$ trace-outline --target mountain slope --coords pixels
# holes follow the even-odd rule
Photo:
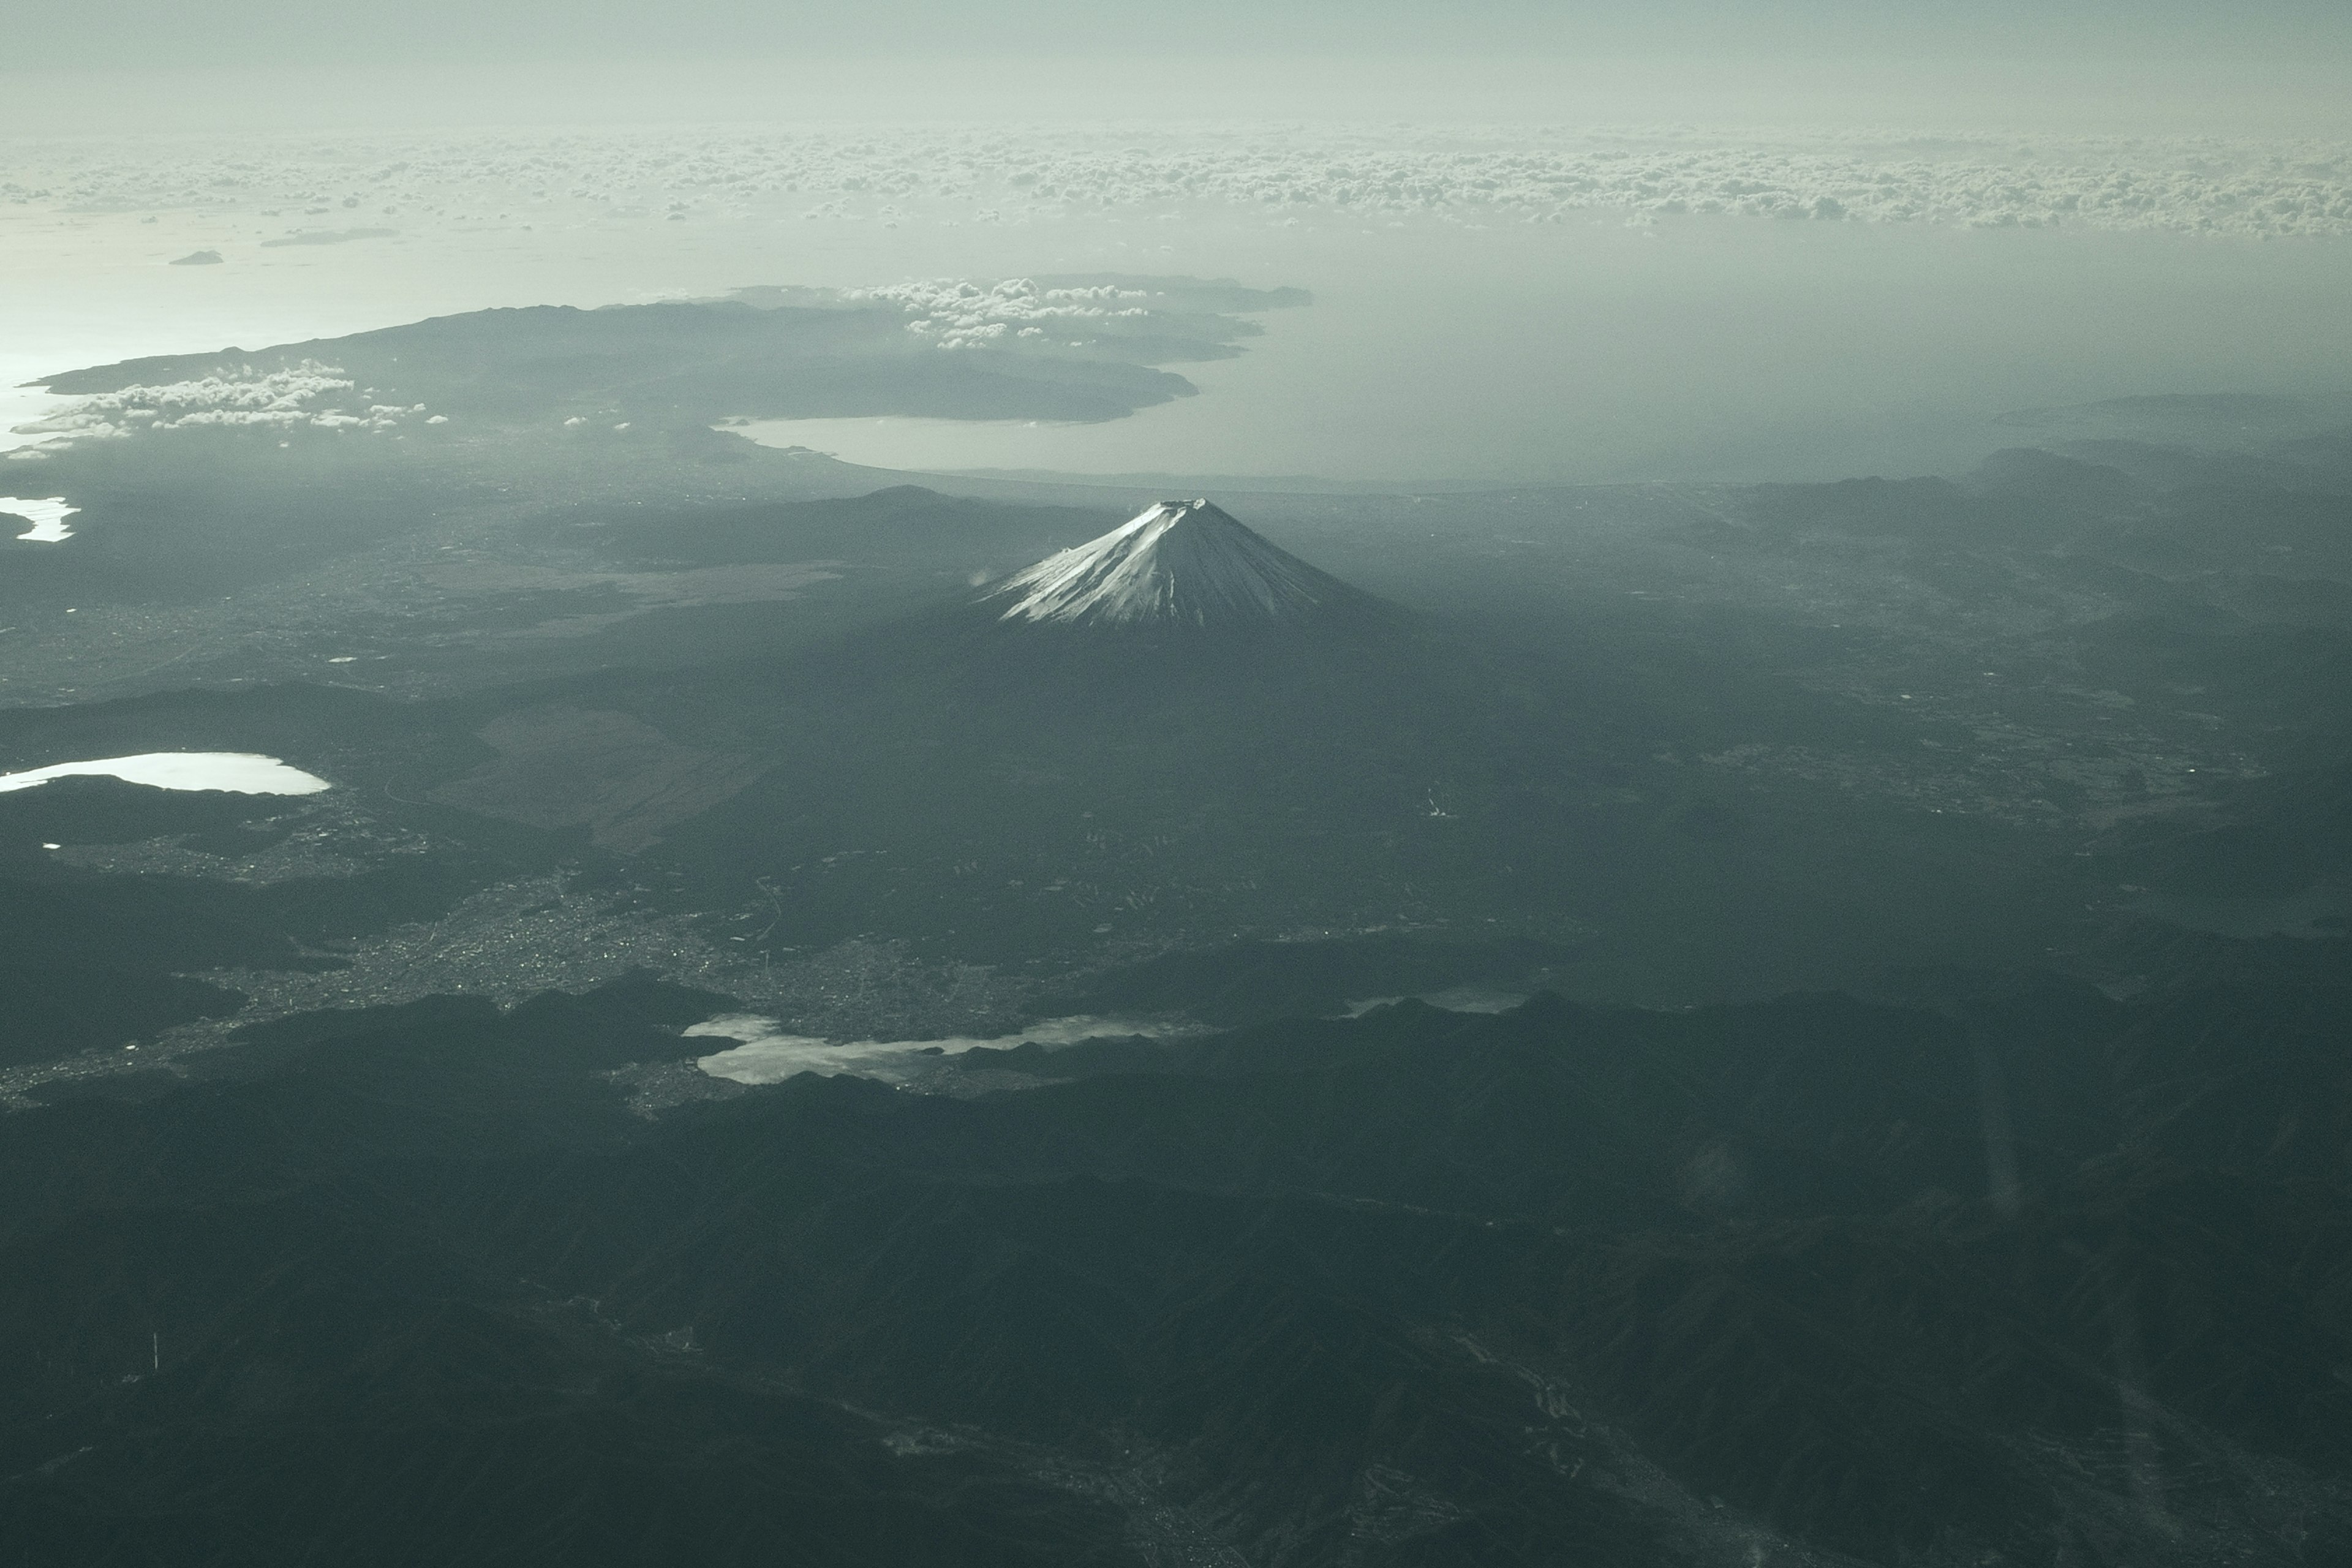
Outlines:
[[[1297,624],[1373,604],[1368,596],[1282,550],[1206,500],[1160,501],[1120,527],[1081,545],[1055,553],[990,591],[983,603],[1005,602],[1002,621],[1069,626]]]

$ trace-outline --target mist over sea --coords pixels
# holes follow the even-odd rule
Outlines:
[[[16,426],[55,406],[20,384],[64,370],[141,355],[259,347],[495,306],[627,304],[774,284],[843,287],[1077,273],[1194,276],[1310,290],[1313,305],[1270,314],[1236,358],[1174,366],[1201,394],[1102,425],[818,421],[755,433],[881,468],[1313,478],[1412,485],[1837,477],[1958,471],[2016,437],[1987,420],[2010,410],[2130,395],[2339,390],[2352,353],[2352,254],[2319,230],[2339,222],[2341,156],[2311,176],[2269,174],[2221,196],[2170,166],[2192,160],[2179,148],[2130,155],[2162,173],[2113,175],[2106,210],[2074,216],[2112,145],[2063,146],[2021,187],[2001,147],[1864,149],[1839,165],[1717,133],[1705,153],[1652,153],[1615,195],[1556,199],[1611,159],[1571,152],[1498,195],[1511,139],[1468,133],[1455,187],[1392,185],[1381,202],[1307,183],[1300,132],[1201,131],[1217,154],[1085,170],[1097,186],[1001,206],[979,186],[913,180],[889,137],[783,127],[772,133],[599,132],[595,145],[410,133],[380,148],[262,142],[218,195],[173,190],[158,145],[52,146],[46,181],[0,213],[0,421]],[[1263,142],[1281,198],[1162,199],[1146,178],[1227,179]],[[1916,218],[1865,214],[1827,195],[1877,169],[1895,170],[1916,193],[1882,205],[1945,203]],[[1349,155],[1368,170],[1448,168],[1446,161],[1355,131]],[[616,147],[638,149],[632,190],[564,187]],[[2293,186],[2296,213],[2260,210],[2255,197]],[[80,201],[55,170],[82,171]],[[1760,174],[1718,179],[1723,159]]]

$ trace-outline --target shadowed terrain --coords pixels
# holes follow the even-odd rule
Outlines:
[[[16,463],[74,510],[70,538],[0,541],[0,773],[174,751],[257,754],[330,786],[285,796],[68,776],[0,795],[0,1565],[843,1561],[1292,1568],[1455,1563],[2314,1568],[2352,1556],[2352,1087],[2345,957],[2352,885],[2352,450],[2301,405],[2170,398],[2016,416],[2035,439],[1959,477],[1385,493],[1082,486],[881,474],[712,427],[775,411],[1105,417],[1185,390],[1162,365],[1227,354],[1284,290],[1091,276],[991,293],[756,291],[721,302],[453,317],[331,342],[77,372],[71,438]]]
[[[2352,1233],[2343,1215],[2352,1108],[2340,988],[2193,989],[2136,1005],[2049,984],[1922,1011],[1822,997],[1670,1015],[1578,1008],[1549,995],[1492,1017],[1398,1005],[1346,1023],[1291,1022],[1198,1039],[967,1053],[948,1072],[1036,1087],[972,1100],[809,1077],[646,1121],[597,1073],[678,1052],[674,1029],[717,1000],[637,984],[514,1009],[441,1002],[253,1030],[184,1088],[78,1097],[14,1123],[0,1177],[7,1355],[0,1513],[17,1560],[625,1562],[656,1538],[732,1559],[772,1549],[874,1561],[1436,1563],[1966,1562],[2323,1563],[2352,1545],[2344,1470]]]

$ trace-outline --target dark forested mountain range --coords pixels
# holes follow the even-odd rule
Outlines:
[[[2352,1017],[2345,984],[2352,859],[2352,470],[2344,437],[2254,435],[2240,403],[2087,413],[1964,477],[1420,493],[1138,490],[883,475],[712,426],[777,411],[1101,416],[1182,391],[1162,365],[1225,353],[1279,297],[1197,281],[1049,279],[1072,335],[908,349],[961,321],[954,300],[776,294],[629,312],[501,312],[267,352],[83,372],[76,435],[6,468],[49,535],[0,542],[0,1565],[748,1562],[1123,1564],[2315,1565],[2352,1560]],[[275,758],[310,794],[162,789],[105,770],[154,752]]]
[[[2345,992],[2337,986],[2195,987],[2133,1005],[2057,982],[2006,987],[1922,1009],[1820,996],[1665,1015],[1579,1007],[1549,994],[1494,1016],[1405,1004],[1185,1040],[974,1051],[947,1059],[963,1091],[910,1095],[856,1078],[805,1077],[645,1120],[597,1076],[664,1060],[718,999],[637,983],[510,1010],[452,1000],[295,1020],[255,1031],[183,1085],[88,1092],[13,1121],[0,1167],[7,1562],[621,1562],[812,1554],[844,1562],[1721,1563],[2329,1563],[2352,1547],[2343,1443],[2352,1413]]]

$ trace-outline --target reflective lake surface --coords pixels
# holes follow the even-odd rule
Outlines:
[[[0,496],[0,515],[12,515],[24,518],[32,525],[27,531],[14,536],[21,541],[38,542],[61,542],[72,534],[64,523],[78,510],[61,497],[37,499]]]
[[[706,1075],[748,1085],[776,1082],[807,1071],[829,1077],[849,1074],[896,1082],[929,1065],[929,1057],[961,1054],[975,1048],[1003,1049],[1034,1043],[1050,1047],[1077,1044],[1088,1039],[1163,1036],[1192,1031],[1154,1021],[1084,1016],[1045,1020],[1016,1034],[998,1037],[857,1041],[835,1044],[822,1039],[781,1033],[776,1020],[750,1015],[723,1015],[683,1030],[688,1038],[725,1038],[741,1042],[731,1048],[698,1058],[696,1066]]]
[[[177,791],[217,791],[240,794],[297,795],[316,794],[332,787],[328,781],[290,766],[277,758],[253,753],[214,752],[158,752],[56,764],[0,775],[0,794],[34,787],[58,778],[76,776],[110,776],[131,783]]]

